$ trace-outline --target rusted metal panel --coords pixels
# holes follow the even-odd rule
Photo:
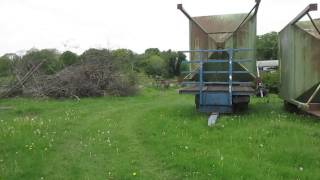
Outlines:
[[[303,21],[295,24],[286,26],[279,34],[279,51],[280,67],[281,71],[280,76],[281,81],[280,84],[280,95],[284,100],[288,101],[292,100],[296,100],[303,103],[306,103],[320,82],[320,38],[312,24],[311,21]],[[314,103],[320,103],[320,97],[318,93],[312,101]],[[320,20],[315,20],[316,24],[320,24]]]
[[[320,116],[320,96],[319,92],[320,88],[320,31],[319,32],[320,19],[313,20],[308,11],[317,10],[317,4],[310,4],[279,33],[279,49],[280,71],[280,97],[284,99],[286,103],[288,102],[307,112],[316,116]],[[306,21],[298,22],[301,18],[307,15],[310,21]]]
[[[246,48],[255,49],[256,39],[256,20],[257,22],[256,14],[248,14],[236,14],[218,15],[208,16],[192,17],[196,23],[190,22],[190,49],[215,49],[238,48]],[[248,81],[248,79],[253,80],[255,76],[256,72],[256,56],[255,51],[250,51],[236,54],[234,56],[239,59],[249,58],[254,60],[250,61],[241,63],[236,63],[234,66],[236,70],[245,70],[249,72],[249,74],[240,74],[234,75],[234,79],[240,81]],[[214,70],[215,69],[226,69],[228,64],[220,63],[219,65],[215,64],[207,65],[206,69]],[[220,80],[227,79],[227,75],[219,75],[214,77],[211,75],[207,75],[207,80]],[[191,60],[199,59],[198,54],[191,54]],[[213,54],[207,54],[204,58],[208,58]],[[204,30],[203,32],[198,26],[201,26]],[[249,17],[246,19],[244,18]]]
[[[309,5],[300,13],[288,24],[291,25],[292,25],[296,23],[307,14],[311,11],[315,11],[319,8],[317,8],[317,4],[311,4]]]
[[[298,22],[296,25],[305,31],[309,33],[317,38],[319,38],[320,40],[320,35],[318,31],[316,30],[311,22],[312,21],[300,21],[302,22]],[[316,27],[320,28],[320,17],[319,19],[315,19],[313,20],[316,26]]]
[[[191,21],[190,22],[189,24],[190,28],[190,39],[189,44],[190,42],[190,47],[195,47],[192,49],[206,49],[208,46],[209,41],[208,34],[203,31],[197,24]],[[205,53],[202,55],[200,54],[202,53],[191,53],[191,59],[194,60],[206,59],[207,55],[208,57],[207,53]],[[195,71],[199,68],[198,64],[191,64],[191,71]],[[204,57],[200,57],[202,56],[206,56]]]
[[[260,0],[256,0],[256,3],[249,13],[237,14],[214,15],[210,16],[202,16],[194,17],[190,16],[187,12],[183,7],[182,4],[178,4],[177,8],[189,19],[190,25],[190,42],[189,42],[191,50],[204,49],[212,49],[243,48],[253,49],[254,51],[250,52],[244,52],[241,54],[236,54],[235,57],[243,59],[244,57],[247,59],[252,59],[252,61],[248,61],[245,63],[236,63],[235,67],[238,67],[238,69],[245,70],[249,72],[247,75],[235,75],[234,78],[246,81],[251,78],[253,80],[256,75],[256,55],[255,50],[256,38],[256,17],[258,9],[260,4]],[[209,59],[212,57],[212,53],[207,53],[203,55],[206,57],[200,57],[201,53],[193,52],[191,54],[191,60],[205,59]],[[192,65],[190,71],[196,71],[198,67],[196,65]],[[216,56],[216,58],[220,56],[223,57],[223,54]],[[223,63],[221,65],[223,69],[225,65]],[[212,67],[207,67],[208,70]],[[207,76],[206,78],[211,78]]]
[[[207,49],[208,45],[209,38],[207,34],[201,30],[201,28],[195,23],[191,21],[190,22],[190,47],[194,47],[191,49]],[[197,57],[201,54],[196,54],[192,53],[192,59],[200,59],[200,57]]]
[[[207,33],[211,34],[218,33],[226,33],[224,32],[230,33],[234,32],[238,27],[247,14],[228,14],[226,15],[219,15],[205,16],[193,17],[194,20],[205,29]]]
[[[245,24],[238,29],[234,35],[236,37],[232,38],[234,39],[233,45],[237,48],[247,48],[256,49],[256,34],[257,18],[254,14]],[[256,72],[256,51],[247,51],[235,55],[237,59],[251,58],[255,60],[254,61],[244,62],[245,63],[240,63],[241,66],[255,76]],[[246,78],[248,77],[244,77],[242,78]]]
[[[292,69],[294,66],[294,61],[291,61],[291,59],[294,59],[293,52],[292,54],[293,48],[293,32],[292,28],[287,28],[283,29],[279,34],[279,59],[281,72],[280,75],[280,96],[284,99],[290,99],[293,97],[292,92],[294,91],[289,91],[289,89],[293,89],[293,79],[293,75],[294,71]]]

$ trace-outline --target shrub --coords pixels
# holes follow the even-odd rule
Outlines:
[[[40,62],[45,61],[45,62],[38,71],[44,74],[53,74],[58,71],[62,69],[63,67],[59,60],[60,55],[58,51],[54,49],[44,49],[42,50],[31,50],[24,56],[23,56],[21,61],[17,63],[16,69],[21,75],[25,74],[31,69],[35,66],[37,66]]]
[[[265,72],[261,73],[261,77],[262,83],[267,87],[265,88],[269,89],[270,94],[271,93],[278,93],[279,91],[279,87],[280,79],[279,81],[280,76],[279,75],[279,71],[275,71],[273,72]]]
[[[152,56],[151,56],[145,60],[145,65],[146,63],[145,69],[145,73],[150,76],[152,77],[161,76],[163,77],[167,75],[166,69],[166,65],[164,59],[163,60],[160,56],[154,55]]]
[[[12,63],[11,60],[5,57],[1,57],[0,60],[0,75],[1,77],[8,76],[11,72],[12,67]]]
[[[78,55],[70,51],[65,51],[64,54],[63,52],[59,58],[60,62],[64,67],[72,65],[78,62]]]

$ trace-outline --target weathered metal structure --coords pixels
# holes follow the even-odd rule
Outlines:
[[[320,19],[312,19],[308,12],[317,10],[317,4],[310,4],[279,33],[279,43],[280,75],[280,97],[285,100],[285,105],[293,105],[308,112],[317,116],[320,116],[320,95],[319,93],[320,87],[320,33],[319,29],[320,25]],[[299,21],[305,16],[309,16],[309,21]]]
[[[183,83],[186,87],[182,89],[178,92],[183,93],[195,94],[195,100],[197,109],[202,112],[232,113],[236,106],[247,106],[251,95],[255,93],[254,89],[256,74],[256,55],[255,51],[256,37],[257,15],[258,9],[260,4],[260,0],[256,0],[256,3],[249,13],[192,17],[183,9],[182,4],[178,4],[178,9],[189,19],[190,35],[190,51],[181,51],[185,53],[190,53],[190,61],[186,62],[190,64],[189,71],[185,72],[186,76]]]

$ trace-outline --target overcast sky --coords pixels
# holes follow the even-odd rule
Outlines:
[[[156,47],[162,50],[172,49],[175,50],[184,50],[188,49],[188,20],[181,12],[176,9],[176,3],[183,3],[186,10],[193,16],[233,13],[248,13],[255,3],[254,0],[0,0],[0,55],[10,52],[17,52],[20,50],[27,50],[34,47],[39,49],[46,48],[56,48],[61,51],[67,50],[71,50],[77,53],[81,53],[88,48],[108,48],[112,49],[121,48],[127,48],[139,53],[143,52],[147,48]],[[258,35],[272,31],[279,31],[291,20],[310,3],[320,3],[319,1],[301,0],[262,0],[258,15]],[[320,18],[320,11],[310,14],[315,18]]]

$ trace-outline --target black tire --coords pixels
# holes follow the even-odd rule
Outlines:
[[[245,102],[241,103],[239,103],[233,104],[233,108],[234,112],[238,113],[241,112],[247,111],[249,106],[249,103]]]
[[[196,109],[199,109],[199,94],[196,94],[195,97],[195,101]]]
[[[297,106],[287,101],[282,102],[284,103],[284,106],[285,110],[293,113],[294,112],[299,112],[299,110]]]
[[[264,88],[262,88],[262,92],[263,96],[264,97],[268,96],[269,92],[270,91]],[[260,91],[258,88],[256,92],[256,97],[260,97],[259,98],[261,97]]]

